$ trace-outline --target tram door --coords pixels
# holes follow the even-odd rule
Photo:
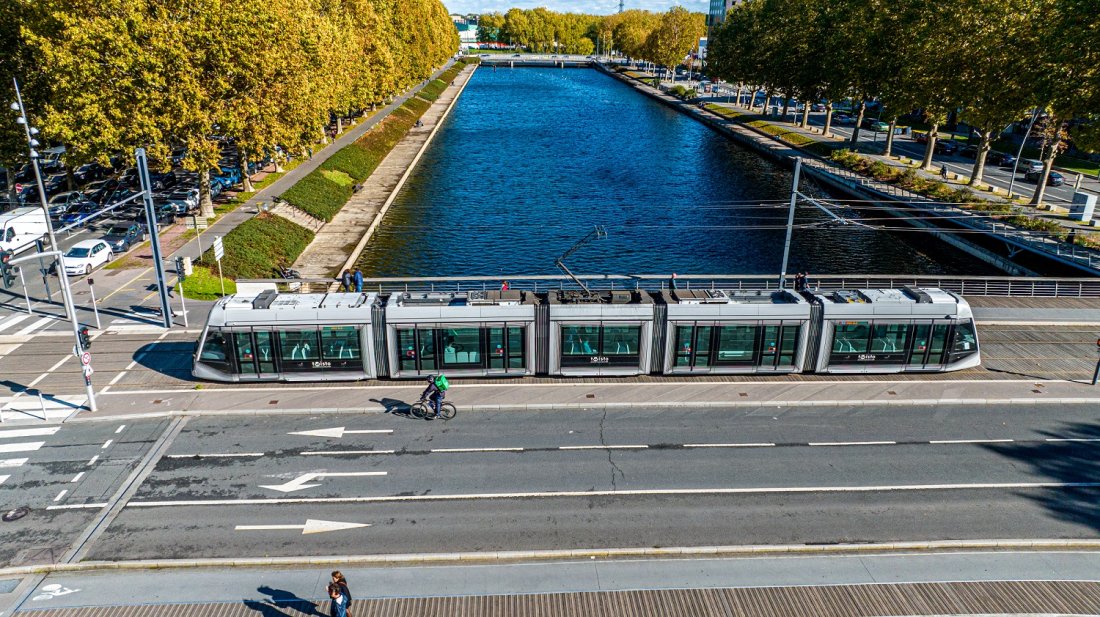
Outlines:
[[[276,376],[275,356],[272,343],[272,337],[270,332],[234,332],[233,336],[237,367],[242,379]]]
[[[943,366],[948,337],[950,330],[950,324],[937,323],[939,324],[918,324],[913,326],[913,332],[907,365],[911,369],[935,369]]]

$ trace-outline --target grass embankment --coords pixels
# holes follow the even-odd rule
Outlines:
[[[222,296],[222,280],[216,276],[216,265],[212,270],[202,266],[195,266],[192,273],[182,285],[184,296],[188,299],[208,301],[216,300]],[[236,283],[227,277],[224,281],[225,295],[231,295],[236,293]],[[182,286],[177,282],[177,291]]]
[[[772,123],[762,119],[760,115],[743,112],[712,103],[705,103],[704,108],[711,112],[726,118],[754,128],[777,138],[784,143],[807,150],[819,156],[829,157],[834,150],[834,145],[820,142],[804,134],[790,128]]]
[[[273,278],[279,266],[289,266],[305,249],[314,238],[313,232],[286,219],[272,214],[261,213],[236,227],[223,238],[225,256],[222,261],[224,276],[229,279],[246,278]],[[203,253],[203,264],[215,264],[212,248]]]

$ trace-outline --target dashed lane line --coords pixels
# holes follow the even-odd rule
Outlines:
[[[82,471],[78,473],[70,480],[70,483],[74,483],[78,482],[82,479],[86,472]]]
[[[316,455],[390,455],[395,454],[396,450],[341,450],[337,451],[305,451],[300,454],[305,456]]]
[[[257,453],[226,453],[222,454],[218,453],[179,454],[168,455],[164,458],[175,459],[198,458],[237,458],[260,457],[266,454],[262,452]]]
[[[101,449],[106,449],[113,443],[113,439],[108,439],[101,445]]]
[[[98,453],[97,455],[94,456],[88,461],[87,466],[92,466],[98,461],[99,457]]]
[[[705,488],[522,492],[499,493],[443,494],[342,497],[255,498],[163,501],[129,501],[124,508],[154,508],[158,507],[267,505],[361,503],[430,502],[566,498],[719,495],[811,494],[818,493],[877,493],[981,490],[1071,489],[1100,488],[1100,482],[1036,482],[1032,483],[977,483],[898,485],[778,487],[727,487]],[[46,510],[96,509],[105,507],[103,502],[54,506],[48,506]]]
[[[766,447],[775,447],[777,443],[762,442],[757,443],[695,443],[683,444],[683,447],[688,448],[743,448]]]
[[[854,442],[809,442],[807,446],[816,447],[850,446],[893,445],[897,445],[897,441],[858,441]]]
[[[64,498],[64,496],[68,493],[68,489],[64,489],[59,492],[59,494],[52,501],[57,502]]]
[[[998,443],[1012,443],[1016,440],[1010,439],[962,439],[958,440],[935,440],[928,442],[937,445],[964,444],[975,444]]]

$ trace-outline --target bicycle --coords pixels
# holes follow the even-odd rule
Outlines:
[[[445,401],[441,403],[438,417],[429,403],[425,399],[421,399],[410,406],[410,413],[416,417],[423,419],[433,419],[437,417],[447,420],[454,418],[457,413],[457,408],[452,403]]]

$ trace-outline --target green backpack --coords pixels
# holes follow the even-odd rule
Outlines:
[[[442,391],[445,391],[449,389],[449,383],[445,375],[440,375],[435,378],[435,384],[438,389]]]

